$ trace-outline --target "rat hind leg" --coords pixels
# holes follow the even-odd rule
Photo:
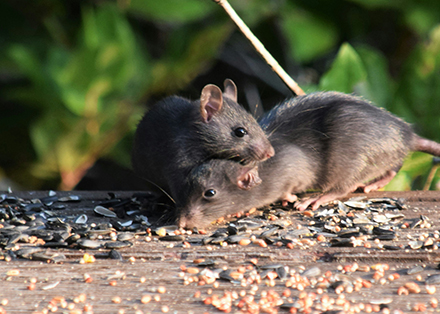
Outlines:
[[[338,198],[346,196],[349,193],[354,191],[358,188],[360,188],[366,193],[379,189],[383,187],[391,181],[395,176],[397,172],[393,170],[389,170],[382,176],[372,181],[367,184],[361,184],[355,185],[352,189],[348,189],[345,192],[341,191],[330,191],[319,196],[310,198],[299,202],[295,203],[295,208],[301,211],[305,210],[311,205],[313,210],[318,209],[320,205],[334,200]]]
[[[353,192],[357,189],[358,185],[355,185],[350,188],[345,189],[341,190],[331,190],[322,194],[318,196],[309,198],[295,203],[294,207],[300,211],[307,209],[310,205],[313,211],[314,210],[318,209],[321,205],[337,199],[345,196],[351,192]]]
[[[388,170],[384,175],[368,183],[367,185],[359,186],[363,191],[364,193],[368,193],[372,191],[378,190],[386,185],[394,178],[397,173],[396,171],[392,170]]]
[[[336,199],[344,196],[348,194],[350,192],[329,192],[316,197],[312,197],[307,199],[303,201],[297,202],[294,207],[300,211],[305,211],[303,210],[307,209],[310,205],[312,210],[316,210],[317,209],[323,204],[327,203]]]

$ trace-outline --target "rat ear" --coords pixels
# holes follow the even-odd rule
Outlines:
[[[234,101],[237,102],[237,88],[234,82],[230,79],[226,79],[224,82],[224,95]]]
[[[205,122],[209,122],[216,113],[221,109],[223,102],[222,92],[221,92],[220,88],[213,84],[209,84],[204,87],[201,93],[200,102],[200,109],[201,115]]]
[[[240,174],[239,175],[237,179],[237,186],[241,189],[245,190],[249,190],[256,186],[258,186],[262,181],[258,173],[258,167],[255,167],[251,169],[244,167],[244,171]]]

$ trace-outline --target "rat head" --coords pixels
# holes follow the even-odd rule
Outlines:
[[[258,168],[254,165],[243,166],[238,163],[228,160],[222,160],[218,159],[209,161],[194,169],[188,178],[187,188],[184,192],[185,200],[178,205],[178,222],[179,226],[185,228],[204,227],[213,221],[223,216],[236,213],[240,211],[250,209],[246,207],[248,202],[247,196],[252,196],[248,191],[262,182],[258,175]]]
[[[252,161],[262,161],[274,156],[274,150],[266,135],[253,116],[237,103],[237,89],[232,80],[226,79],[224,82],[225,89],[223,94],[218,86],[210,84],[205,86],[202,91],[200,99],[200,113],[201,117],[200,121],[197,125],[206,149],[212,158],[232,159],[241,162],[245,164]]]

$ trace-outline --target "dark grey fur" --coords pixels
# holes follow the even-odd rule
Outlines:
[[[273,155],[273,149],[265,134],[254,118],[241,106],[229,97],[231,93],[222,95],[223,104],[220,110],[214,114],[208,122],[203,119],[200,109],[200,100],[194,101],[175,96],[168,97],[159,102],[148,111],[140,122],[136,131],[132,155],[132,162],[135,173],[166,190],[174,198],[177,203],[184,198],[181,188],[185,183],[189,174],[194,167],[212,158],[236,158],[245,163],[250,161],[263,160]],[[247,129],[247,134],[243,137],[238,137],[234,134],[234,130],[239,127]]]
[[[214,219],[243,210],[267,205],[278,200],[291,200],[290,193],[297,193],[312,189],[321,189],[325,198],[317,200],[317,207],[327,197],[326,201],[343,196],[370,181],[374,182],[391,172],[398,172],[409,150],[419,150],[440,156],[440,144],[418,137],[408,124],[384,110],[380,109],[357,97],[335,92],[320,92],[287,100],[273,109],[260,120],[260,124],[267,133],[275,150],[275,156],[267,161],[260,163],[257,169],[222,160],[211,161],[194,170],[189,181],[187,203],[179,212],[179,225],[187,228],[205,226]],[[262,183],[247,184],[249,190],[239,189],[236,185],[243,180],[252,180],[259,173]],[[210,189],[217,191],[214,196],[204,198],[204,192]],[[300,210],[312,203],[299,203]]]

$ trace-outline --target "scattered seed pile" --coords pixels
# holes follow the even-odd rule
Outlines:
[[[149,213],[157,204],[149,193],[136,193],[122,197],[115,193],[103,193],[94,200],[85,199],[73,193],[48,192],[29,198],[19,197],[12,193],[0,194],[0,259],[7,261],[22,259],[42,261],[49,263],[95,263],[97,258],[113,259],[132,264],[138,261],[129,255],[137,245],[161,245],[170,254],[179,252],[177,263],[181,261],[174,281],[167,286],[167,293],[177,286],[193,287],[189,301],[206,306],[207,311],[254,313],[274,313],[278,312],[305,313],[339,312],[343,313],[405,311],[437,311],[437,297],[440,274],[436,259],[440,236],[436,220],[431,221],[427,216],[419,214],[417,208],[408,209],[403,199],[357,197],[344,202],[335,202],[316,211],[298,212],[278,204],[251,213],[239,214],[217,222],[207,230],[181,230],[173,225],[160,225]],[[298,259],[286,261],[281,258],[273,263],[252,256],[264,255],[265,251],[279,257],[288,252],[298,252]],[[173,305],[157,301],[150,295],[136,302],[143,304],[156,302],[158,311],[173,311]],[[391,268],[383,259],[397,260],[399,256],[404,260],[412,260],[417,266]],[[244,253],[245,258],[232,264],[226,257],[229,253]],[[375,295],[374,290],[389,286],[388,295]],[[127,300],[116,296],[111,298],[111,304],[124,304]],[[201,257],[188,262],[183,260],[192,253]],[[84,283],[92,283],[92,276],[84,276]],[[118,286],[114,279],[108,282],[109,286]],[[16,275],[5,273],[8,279]],[[78,252],[73,260],[71,252]],[[307,260],[301,261],[302,256],[307,256]],[[209,259],[209,251],[214,253]]]
[[[12,194],[0,194],[0,236],[1,258],[9,260],[17,257],[34,260],[58,262],[64,261],[66,257],[58,250],[50,250],[63,248],[74,249],[108,249],[108,258],[120,259],[123,257],[115,250],[132,246],[131,240],[137,235],[146,233],[150,225],[147,217],[141,214],[141,204],[152,195],[145,193],[134,193],[131,198],[117,198],[113,193],[109,193],[107,199],[85,202],[88,205],[82,205],[82,198],[78,195],[58,196],[56,192],[51,191],[44,197],[29,199],[23,199]]]
[[[258,265],[258,259],[252,259],[246,264],[232,269],[225,267],[221,268],[212,266],[213,261],[200,259],[192,261],[194,266],[181,266],[183,281],[184,285],[196,284],[200,286],[211,285],[203,295],[199,290],[193,296],[223,312],[238,311],[242,313],[277,313],[279,309],[294,313],[346,313],[373,312],[390,313],[389,306],[397,296],[420,295],[430,296],[427,303],[419,300],[411,304],[406,302],[401,302],[401,308],[408,311],[423,312],[428,308],[432,310],[437,309],[438,299],[432,296],[436,294],[436,285],[440,284],[440,274],[431,275],[422,280],[421,272],[426,269],[420,266],[398,270],[390,270],[389,265],[385,263],[378,263],[370,265],[348,264],[344,266],[338,264],[337,269],[322,271],[320,267],[311,267],[306,269],[302,266],[289,268],[289,266],[278,264]],[[377,295],[373,293],[375,288],[388,285],[395,281],[399,281],[398,288],[390,288],[388,295]],[[235,289],[231,291],[221,291],[219,281],[228,281],[232,283]],[[362,295],[368,295],[365,301],[350,301],[349,296],[353,294]],[[394,310],[394,313],[402,313],[402,310]]]
[[[199,245],[217,245],[224,246],[231,244],[248,245],[252,243],[264,247],[274,245],[279,247],[284,246],[290,249],[297,247],[308,248],[318,243],[322,247],[361,247],[385,250],[437,250],[440,242],[439,230],[434,230],[429,218],[423,215],[415,218],[405,218],[405,205],[402,200],[387,198],[375,198],[357,197],[344,202],[337,202],[314,211],[297,212],[285,207],[276,205],[266,208],[254,215],[240,215],[227,225],[216,229],[208,237],[205,230],[180,231],[175,225],[153,227],[142,208],[151,196],[147,193],[135,193],[129,198],[119,198],[111,192],[106,199],[97,201],[84,207],[81,206],[81,197],[77,195],[58,196],[56,192],[49,192],[47,196],[33,199],[23,199],[10,194],[0,194],[0,245],[4,259],[9,255],[28,259],[61,261],[66,258],[57,251],[50,254],[44,249],[53,248],[84,249],[109,249],[109,258],[122,258],[115,250],[133,246],[132,241],[136,235],[159,235],[158,240],[182,242],[184,246]],[[431,231],[413,235],[404,230],[419,230],[424,229]],[[21,243],[32,244],[21,248]]]

